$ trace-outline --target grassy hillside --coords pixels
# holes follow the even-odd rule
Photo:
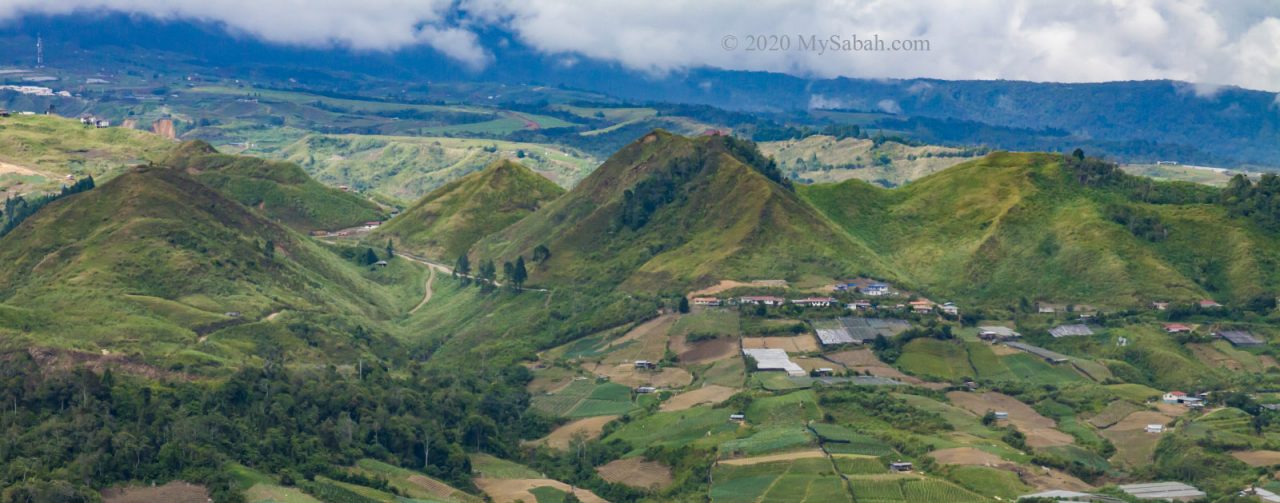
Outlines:
[[[355,226],[367,221],[381,219],[381,212],[377,205],[356,195],[327,187],[310,178],[302,169],[292,163],[268,161],[258,158],[220,154],[205,142],[194,141],[183,144],[163,162],[168,166],[185,171],[204,183],[242,204],[257,209],[269,217],[300,231],[331,230]]]
[[[122,128],[97,128],[80,124],[77,120],[45,115],[15,115],[10,117],[0,117],[0,196],[55,190],[65,182],[66,174],[77,177],[92,176],[101,180],[124,167],[163,159],[174,146],[172,142],[153,134]]]
[[[369,330],[396,313],[400,305],[373,277],[287,228],[267,220],[174,168],[136,168],[93,190],[55,201],[0,240],[0,302],[0,331],[9,345],[36,345],[127,354],[191,369],[235,363],[266,344],[289,348],[298,356],[326,360],[352,358],[378,339]]]
[[[900,189],[887,190],[859,181],[801,187],[800,194],[854,237],[863,240],[926,291],[1003,303],[1026,299],[1056,302],[1098,302],[1110,305],[1133,305],[1158,298],[1187,301],[1210,297],[1241,301],[1273,290],[1280,281],[1272,266],[1279,258],[1276,237],[1243,220],[1229,217],[1223,208],[1210,204],[1157,204],[1135,201],[1124,191],[1084,187],[1074,181],[1055,155],[998,153],[922,179]]]
[[[819,183],[829,183],[852,179],[858,179],[884,186],[898,186],[968,160],[982,153],[981,149],[965,149],[928,145],[913,146],[894,141],[878,141],[870,139],[840,138],[824,135],[813,135],[798,139],[764,142],[759,143],[761,151],[775,159],[782,170],[790,176]]]
[[[534,269],[532,277],[537,281],[572,283],[595,282],[637,290],[653,290],[714,282],[720,279],[795,278],[810,275],[830,277],[866,272],[888,274],[878,258],[859,242],[833,226],[789,188],[763,174],[773,167],[751,147],[725,137],[685,138],[658,129],[618,152],[566,195],[548,204],[544,209],[479,243],[474,253],[481,258],[509,260],[540,245],[548,247],[552,257]]]
[[[559,186],[522,165],[501,159],[482,170],[450,183],[432,192],[369,236],[379,242],[390,238],[400,248],[425,256],[451,260],[468,251],[475,242],[514,223],[565,192]]]
[[[300,165],[317,179],[332,185],[347,185],[357,190],[369,190],[404,200],[414,200],[450,182],[500,160],[514,160],[565,187],[571,186],[592,170],[599,163],[593,157],[573,149],[548,145],[497,140],[435,137],[348,135],[309,135],[284,148],[277,156]]]

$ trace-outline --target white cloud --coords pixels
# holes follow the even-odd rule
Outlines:
[[[224,23],[231,30],[274,42],[311,45],[336,45],[365,50],[385,50],[424,44],[476,67],[492,61],[472,31],[480,24],[500,25],[524,43],[544,53],[615,61],[639,71],[662,73],[701,66],[782,72],[817,77],[988,79],[1077,82],[1168,78],[1203,84],[1201,94],[1221,84],[1280,91],[1280,4],[1275,0],[1081,0],[1061,3],[1042,0],[904,1],[882,0],[764,0],[748,3],[731,0],[593,0],[579,3],[557,0],[149,0],[5,0],[0,3],[0,20],[26,12],[64,13],[79,9],[110,9],[169,18],[184,17]],[[833,36],[928,41],[928,52],[886,52],[802,51],[800,39],[811,35],[823,40]],[[747,51],[748,39],[759,35],[789,37],[790,51]],[[735,50],[724,50],[722,38],[733,34],[739,43]]]
[[[885,99],[879,101],[877,104],[877,108],[882,111],[891,114],[901,114],[902,110],[898,103],[892,100]]]

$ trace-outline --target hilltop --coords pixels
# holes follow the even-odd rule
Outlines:
[[[536,267],[531,278],[538,281],[619,285],[632,290],[653,290],[712,283],[724,278],[798,278],[809,275],[830,277],[866,272],[887,273],[878,258],[861,243],[835,227],[797,196],[774,165],[748,143],[721,135],[687,138],[656,129],[617,153],[565,195],[507,229],[480,241],[472,253],[484,259],[511,260],[518,255],[530,256],[536,247],[546,247],[551,256]]]
[[[0,240],[0,301],[0,329],[11,346],[35,345],[134,354],[143,358],[182,363],[181,368],[230,365],[263,344],[295,348],[299,357],[324,359],[349,357],[374,340],[352,341],[351,331],[365,332],[379,319],[390,316],[398,303],[351,264],[287,228],[266,219],[175,169],[139,166],[95,189],[54,201]],[[287,310],[291,329],[263,321]]]
[[[559,186],[521,164],[501,159],[479,171],[452,182],[428,194],[391,221],[377,229],[370,237],[379,242],[385,238],[394,241],[397,247],[420,255],[452,260],[467,252],[475,242],[488,235],[501,230],[539,209],[542,205],[565,193]]]
[[[67,174],[77,178],[89,176],[104,180],[125,167],[162,160],[175,147],[174,143],[154,134],[120,127],[101,128],[80,124],[77,120],[45,115],[15,115],[8,117],[0,117],[0,198],[35,192],[53,191],[66,182]]]
[[[997,153],[926,177],[899,189],[887,190],[859,181],[801,187],[801,195],[847,232],[867,243],[925,291],[987,302],[1008,303],[1024,298],[1039,301],[1132,306],[1159,299],[1190,301],[1212,297],[1241,302],[1273,290],[1280,281],[1271,266],[1278,258],[1276,236],[1212,203],[1212,188],[1125,178],[1153,195],[1146,200],[1123,187],[1082,185],[1058,155]],[[1161,200],[1161,194],[1179,194]]]
[[[297,164],[219,153],[209,144],[199,140],[183,143],[162,162],[167,166],[186,172],[202,182],[244,205],[261,211],[269,217],[300,231],[331,230],[355,226],[367,221],[381,219],[381,211],[377,205],[356,195],[322,185],[311,178]]]

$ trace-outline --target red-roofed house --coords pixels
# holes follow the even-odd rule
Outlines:
[[[1164,323],[1164,329],[1168,334],[1187,333],[1192,332],[1192,328],[1186,325],[1178,323]]]
[[[1224,306],[1212,300],[1206,299],[1199,302],[1199,306],[1202,308],[1220,308]]]
[[[1187,398],[1187,393],[1180,391],[1171,391],[1163,394],[1163,401],[1167,403],[1179,403]]]

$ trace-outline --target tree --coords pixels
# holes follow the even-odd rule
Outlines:
[[[544,245],[539,245],[533,249],[532,254],[532,261],[536,263],[544,262],[551,257],[551,253],[548,247]]]
[[[516,261],[511,279],[514,285],[517,290],[523,287],[524,284],[528,277],[528,272],[522,255]]]
[[[464,285],[469,284],[470,280],[471,267],[467,254],[463,253],[458,257],[453,273],[454,277],[460,277]]]
[[[510,288],[515,289],[517,288],[514,276],[514,265],[511,261],[506,261],[503,265],[503,276],[506,280]]]
[[[388,238],[385,249],[387,260],[391,260],[395,255],[394,247],[392,241]]]
[[[482,291],[489,291],[493,288],[496,277],[496,268],[494,262],[491,260],[486,260],[480,264],[477,275],[478,280]]]
[[[372,265],[379,261],[378,257],[372,248],[367,248],[363,259],[364,265]]]
[[[1072,157],[1077,160],[1082,161],[1085,159],[1085,155],[1084,151],[1080,148],[1076,148],[1072,153]]]
[[[678,308],[679,313],[690,313],[690,308],[688,298],[681,296],[679,301]]]

